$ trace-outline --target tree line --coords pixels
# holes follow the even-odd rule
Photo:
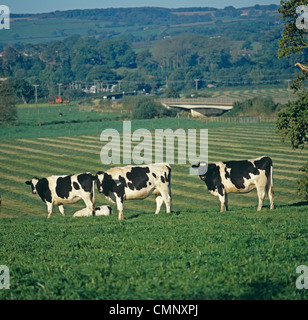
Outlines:
[[[131,42],[124,38],[108,39],[99,40],[93,37],[76,35],[69,37],[62,41],[55,41],[48,44],[30,44],[6,47],[0,57],[0,78],[10,78],[14,81],[18,96],[23,102],[27,102],[34,98],[33,84],[38,84],[38,98],[57,95],[57,83],[69,84],[75,81],[90,82],[98,81],[107,84],[122,84],[116,88],[122,91],[130,92],[141,90],[148,92],[172,86],[179,91],[205,88],[209,86],[222,87],[281,83],[294,73],[294,61],[305,61],[308,56],[304,54],[286,59],[278,59],[275,54],[278,48],[277,41],[280,36],[279,30],[271,30],[264,33],[259,40],[259,50],[253,50],[253,43],[249,41],[240,43],[227,40],[223,37],[211,37],[201,34],[183,34],[157,41],[152,48],[137,51],[133,50]]]

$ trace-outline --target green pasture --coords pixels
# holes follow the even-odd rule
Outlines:
[[[63,39],[68,36],[75,35],[73,34],[87,35],[89,29],[94,29],[103,30],[107,22],[93,21],[95,20],[65,19],[55,18],[57,19],[11,19],[10,28],[3,33],[1,37],[0,43],[15,43],[19,42],[28,43],[34,43],[49,42]]]
[[[266,197],[262,211],[257,213],[257,191],[241,195],[231,194],[229,198],[229,213],[219,213],[219,202],[217,198],[209,194],[199,176],[189,176],[189,165],[172,164],[173,213],[167,215],[163,207],[159,215],[155,215],[155,197],[124,202],[124,222],[117,221],[116,206],[111,204],[115,214],[107,217],[71,218],[74,212],[84,207],[83,203],[65,206],[66,217],[62,217],[55,206],[51,219],[47,220],[47,206],[23,183],[34,176],[43,177],[55,174],[71,174],[89,171],[93,173],[110,168],[100,162],[100,151],[104,144],[99,140],[102,129],[114,128],[121,132],[123,122],[103,114],[72,109],[67,122],[58,123],[58,107],[51,107],[49,115],[43,115],[43,108],[19,108],[19,122],[24,116],[24,123],[9,127],[0,127],[1,138],[0,159],[1,195],[2,203],[0,215],[0,264],[10,268],[10,290],[0,290],[0,299],[302,299],[307,299],[308,291],[296,289],[295,282],[298,276],[295,272],[297,265],[307,265],[308,207],[296,194],[296,181],[300,174],[298,168],[307,160],[308,150],[292,151],[288,144],[282,144],[273,123],[232,124],[213,123],[184,119],[159,119],[132,122],[132,129],[145,128],[153,132],[158,128],[209,129],[209,161],[246,159],[267,155],[273,159],[274,171],[275,210],[269,210],[269,202]],[[96,193],[97,205],[107,204],[106,198]],[[40,116],[41,125],[36,124]]]
[[[291,91],[287,89],[287,85],[285,88],[279,87],[263,87],[257,88],[251,89],[252,88],[226,89],[220,90],[216,88],[206,89],[211,95],[212,98],[217,98],[230,99],[233,101],[238,101],[242,100],[251,99],[257,96],[272,97],[274,101],[281,103],[283,100],[285,104],[289,100],[294,100],[296,97]]]
[[[1,247],[1,262],[10,267],[10,290],[0,290],[0,299],[100,299],[105,300],[138,299],[307,299],[307,291],[296,289],[295,283],[297,276],[295,272],[297,266],[307,262],[307,213],[303,207],[281,207],[272,214],[267,210],[261,213],[256,213],[253,207],[234,209],[227,214],[218,214],[216,210],[198,207],[191,202],[191,207],[169,215],[162,213],[156,216],[141,203],[138,209],[130,209],[124,222],[118,222],[115,216],[83,218],[78,219],[56,216],[47,221],[44,217],[21,217],[17,219],[1,219],[1,240],[5,245]]]
[[[11,19],[10,28],[3,33],[0,40],[0,44],[3,43],[42,43],[65,39],[65,38],[76,34],[83,35],[88,35],[91,31],[100,34],[107,35],[111,34],[116,37],[122,37],[128,34],[132,34],[138,36],[156,35],[160,33],[162,29],[156,26],[149,28],[137,26],[111,26],[112,21],[107,21],[79,19],[74,19],[54,18],[52,19]]]

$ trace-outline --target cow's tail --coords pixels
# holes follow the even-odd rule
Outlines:
[[[270,208],[273,209],[274,209],[274,196],[273,179],[273,164],[271,160],[270,165],[270,173],[268,179],[267,189],[270,202]]]
[[[167,176],[167,180],[169,184],[169,195],[172,199],[171,183],[171,167],[168,163],[166,166],[167,166],[168,172]]]
[[[269,184],[269,191],[273,193],[271,194],[274,194],[273,185],[273,164],[271,160],[270,169]]]
[[[93,207],[92,214],[94,217],[95,215],[96,206],[95,195],[95,188],[96,176],[92,176],[92,191],[91,195],[92,195],[91,199]]]

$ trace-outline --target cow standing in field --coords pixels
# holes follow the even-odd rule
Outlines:
[[[265,193],[268,194],[270,202],[270,209],[274,209],[273,190],[273,170],[271,158],[264,156],[256,159],[238,161],[218,162],[208,164],[205,162],[201,162],[197,165],[191,166],[194,168],[198,168],[200,178],[204,181],[208,189],[213,195],[218,196],[221,204],[221,212],[228,210],[228,193],[247,193],[256,188],[259,202],[258,205],[258,212],[262,209]]]
[[[40,179],[35,177],[30,180],[25,182],[27,185],[31,185],[33,195],[34,194],[38,194],[44,203],[46,203],[48,212],[48,219],[51,216],[53,205],[58,205],[60,213],[64,216],[64,209],[63,204],[70,203],[75,203],[81,200],[85,202],[87,211],[91,216],[95,207],[94,192],[94,185],[95,177],[93,177],[91,173],[83,173],[81,174],[63,176],[55,176],[55,175]]]
[[[171,169],[168,163],[160,163],[158,164],[152,164],[136,166],[129,166],[112,168],[104,172],[98,172],[96,176],[97,187],[99,192],[104,194],[109,201],[117,204],[118,216],[119,221],[124,219],[123,210],[123,204],[124,200],[137,199],[144,199],[153,194],[156,196],[156,209],[155,214],[158,214],[163,202],[165,203],[167,213],[171,213],[171,201],[172,197],[171,192]]]

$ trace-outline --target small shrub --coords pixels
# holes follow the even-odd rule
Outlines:
[[[258,96],[251,99],[248,99],[242,102],[235,102],[233,105],[233,109],[225,115],[230,116],[266,116],[271,115],[277,110],[278,106],[279,105],[275,103],[271,97],[262,97]]]
[[[149,97],[139,97],[141,98],[137,99],[136,104],[133,110],[133,116],[132,114],[133,119],[149,119],[167,117],[172,117],[176,116],[177,112],[174,110],[169,110],[164,107],[160,103],[155,101],[153,98]]]

